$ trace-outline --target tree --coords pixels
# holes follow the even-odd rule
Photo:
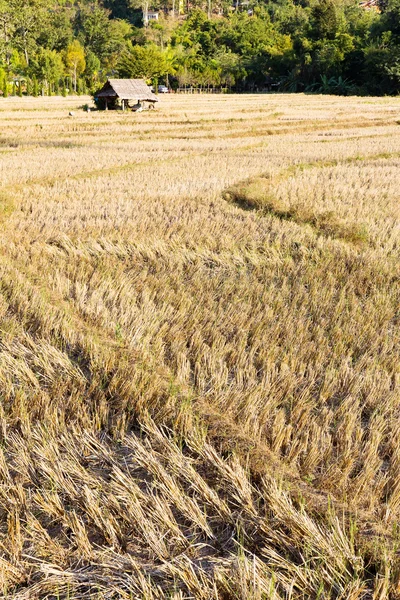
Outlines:
[[[34,76],[33,79],[33,95],[34,97],[38,97],[39,92],[38,83],[36,76]]]
[[[86,66],[84,74],[88,85],[91,88],[95,88],[98,81],[98,74],[100,70],[101,64],[99,59],[91,50],[87,50],[86,55]]]
[[[124,20],[128,22],[133,22],[135,15],[132,9],[132,4],[130,0],[103,0],[104,7],[110,10],[111,18],[114,18]]]
[[[150,3],[149,0],[130,0],[130,5],[132,9],[136,9],[140,8],[142,12],[143,17],[142,22],[146,27],[148,23],[148,19],[147,17]],[[154,6],[154,9],[158,7],[156,2]]]
[[[166,75],[168,71],[168,64],[163,53],[154,45],[144,47],[136,45],[137,46],[130,46],[123,55],[118,65],[119,76],[131,78],[139,78],[150,79],[162,77]]]
[[[132,36],[132,26],[124,20],[116,19],[110,22],[108,34],[109,36],[108,40],[107,51],[108,55],[115,54],[120,54],[124,49],[129,42]]]
[[[57,93],[57,86],[68,74],[68,90],[77,93],[79,80],[93,90],[105,76],[119,72],[121,76],[166,80],[171,74],[171,84],[208,86],[223,85],[244,91],[273,82],[280,82],[292,91],[317,90],[326,84],[337,93],[346,93],[354,88],[376,94],[397,93],[400,89],[400,0],[378,0],[383,12],[367,11],[360,7],[357,0],[249,0],[251,14],[237,3],[233,12],[231,0],[151,0],[113,0],[0,0],[0,64],[14,80],[33,78]],[[162,11],[159,19],[142,28],[142,14],[150,8],[189,13],[183,21],[164,17]],[[220,18],[213,18],[217,11]]]
[[[108,46],[106,48],[106,53],[100,58],[104,66],[111,71],[115,71],[119,60],[121,56],[130,44],[130,40],[132,36],[132,27],[126,22],[119,20],[110,21]]]
[[[14,20],[13,24],[14,30],[14,41],[15,47],[23,53],[25,58],[26,64],[29,65],[31,55],[34,51],[36,47],[36,41],[45,25],[48,18],[51,0],[7,0],[13,15]]]
[[[313,25],[313,37],[318,40],[327,39],[333,40],[334,39],[338,29],[338,18],[336,8],[333,0],[319,0],[318,4],[313,7],[311,13]]]
[[[8,80],[6,74],[4,74],[2,85],[3,95],[4,98],[7,98],[8,96]]]
[[[119,19],[110,20],[110,11],[103,8],[96,1],[90,5],[81,7],[78,12],[75,23],[78,33],[78,37],[84,46],[86,50],[91,52],[103,61],[107,58],[115,54],[119,55],[132,34],[132,28],[130,24]]]
[[[73,25],[71,21],[71,12],[66,8],[57,6],[57,10],[49,10],[46,17],[45,26],[40,28],[40,33],[36,40],[37,45],[43,48],[60,52],[66,49],[73,39]]]
[[[218,62],[220,66],[220,74],[221,82],[227,86],[227,87],[231,88],[239,78],[244,76],[246,72],[242,69],[240,58],[238,55],[231,52],[225,52],[221,51],[216,57]]]
[[[109,33],[110,23],[109,16],[110,12],[101,7],[96,1],[87,6],[81,5],[76,17],[76,27],[79,32],[79,36],[84,46],[89,49],[95,54],[100,57],[106,55],[109,41]]]
[[[84,48],[81,45],[78,40],[74,40],[68,47],[65,56],[65,61],[66,65],[70,70],[73,82],[74,92],[77,93],[77,79],[85,70],[86,65]]]
[[[59,81],[63,74],[64,68],[61,55],[53,50],[41,49],[31,64],[30,70],[44,86],[46,88],[50,90],[52,84]]]
[[[2,61],[7,65],[9,65],[12,52],[12,45],[15,29],[15,19],[12,10],[8,1],[4,0],[0,0],[0,50]]]
[[[396,41],[400,38],[400,0],[388,0],[385,12],[382,18],[382,24],[385,31],[391,31],[393,36],[398,39]]]

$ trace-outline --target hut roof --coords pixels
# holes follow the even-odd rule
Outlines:
[[[140,79],[109,79],[97,95],[99,97],[118,97],[122,100],[128,100],[149,101],[154,102],[159,101],[157,97],[150,89],[144,81]]]

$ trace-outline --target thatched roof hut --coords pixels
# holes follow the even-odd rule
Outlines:
[[[102,88],[96,95],[96,97],[103,100],[105,109],[115,107],[117,98],[121,101],[121,106],[123,110],[130,102],[134,101],[138,103],[143,102],[147,102],[154,103],[158,101],[157,97],[146,84],[144,80],[138,79],[109,79]]]

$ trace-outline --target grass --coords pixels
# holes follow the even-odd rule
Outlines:
[[[170,96],[153,113],[78,112],[76,98],[3,99],[0,103],[1,132],[0,376],[0,598],[233,600],[392,599],[400,598],[399,530],[400,506],[399,250],[400,246],[398,99],[347,98],[273,94],[264,96]]]

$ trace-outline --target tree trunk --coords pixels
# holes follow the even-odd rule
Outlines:
[[[11,54],[9,50],[9,38],[8,34],[7,23],[5,19],[3,22],[3,28],[5,44],[5,61],[8,67],[10,64]]]
[[[148,27],[148,14],[149,2],[148,0],[144,0],[142,7],[143,11],[143,22],[144,26]]]
[[[27,46],[27,38],[26,40],[27,33],[25,28],[24,30],[23,36],[24,42],[24,54],[27,66],[29,66],[29,56]]]

